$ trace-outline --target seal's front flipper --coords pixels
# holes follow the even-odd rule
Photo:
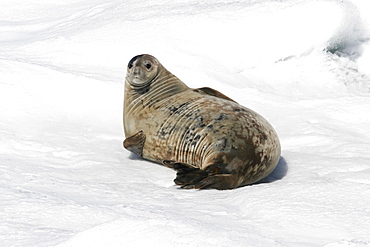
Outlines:
[[[142,157],[142,154],[145,141],[145,134],[143,134],[143,131],[140,131],[134,135],[129,137],[124,140],[123,145],[126,149]]]
[[[203,93],[206,94],[220,98],[228,100],[236,103],[235,101],[218,91],[214,89],[207,87],[201,87],[203,88],[194,89],[195,92]]]

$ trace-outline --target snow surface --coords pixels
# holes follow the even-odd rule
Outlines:
[[[164,0],[153,1],[123,0],[110,1],[100,0],[31,1],[3,0],[0,7],[0,246],[221,246],[364,247],[370,245],[370,2],[366,0],[341,1],[289,0],[210,1]],[[282,157],[276,170],[262,183],[228,191],[206,190],[182,190],[173,184],[175,171],[138,158],[122,148],[123,135],[122,124],[123,84],[127,62],[135,55],[144,53],[153,54],[171,71],[191,87],[212,87],[265,116],[277,131],[282,142]]]

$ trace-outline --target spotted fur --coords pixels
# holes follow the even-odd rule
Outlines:
[[[127,138],[124,143],[125,147],[146,159],[163,164],[176,170],[178,175],[174,182],[184,188],[205,188],[230,189],[256,182],[270,174],[276,166],[280,157],[280,145],[278,137],[272,126],[261,116],[255,112],[240,105],[218,91],[208,88],[192,89],[187,86],[162,66],[157,59],[149,55],[141,55],[135,57],[130,61],[125,83],[124,116],[124,130]],[[134,78],[150,78],[142,82]],[[143,73],[147,75],[137,75]]]

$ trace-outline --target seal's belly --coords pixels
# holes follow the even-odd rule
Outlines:
[[[275,132],[268,122],[256,113],[238,104],[231,101],[187,91],[187,92],[177,94],[163,101],[150,105],[150,111],[143,108],[139,122],[135,123],[137,127],[136,131],[144,130],[146,137],[143,153],[143,158],[159,162],[170,160],[184,163],[197,167],[204,168],[212,164],[228,164],[233,160],[257,162],[266,159],[270,160],[272,155],[276,153],[278,143],[276,143],[277,137]]]

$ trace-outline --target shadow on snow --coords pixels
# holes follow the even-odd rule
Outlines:
[[[271,174],[269,175],[265,178],[254,184],[267,183],[269,183],[274,182],[280,180],[287,175],[288,167],[286,160],[281,156],[277,165]]]

